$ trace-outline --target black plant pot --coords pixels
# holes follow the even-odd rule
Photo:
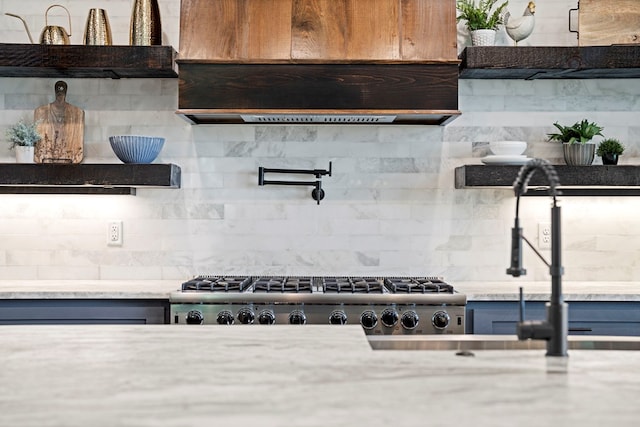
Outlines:
[[[604,154],[601,156],[602,158],[603,165],[617,165],[619,156],[618,154]]]

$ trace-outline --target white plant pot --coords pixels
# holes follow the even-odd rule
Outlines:
[[[15,148],[16,162],[19,163],[34,163],[34,146],[16,146]]]
[[[473,46],[495,46],[496,31],[491,29],[481,29],[477,30],[471,31],[471,38]]]

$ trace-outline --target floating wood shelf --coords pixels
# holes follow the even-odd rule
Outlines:
[[[468,47],[460,54],[460,78],[475,79],[523,79],[527,80],[540,79],[640,78],[640,44],[630,45],[572,47]]]
[[[640,166],[628,165],[606,166],[602,165],[580,166],[554,165],[559,177],[561,194],[567,196],[635,196],[640,195]],[[522,166],[504,165],[466,165],[455,168],[455,188],[460,189],[500,188],[512,190],[514,182]],[[548,186],[546,178],[541,172],[536,171],[531,178],[526,195],[546,195]]]
[[[123,78],[177,78],[175,61],[176,51],[170,46],[103,46],[65,45],[18,44],[0,44],[0,77],[110,78],[116,79]]]
[[[181,187],[181,168],[174,164],[27,164],[5,163],[0,165],[0,193],[7,194],[135,194],[137,188],[157,188],[176,189]]]

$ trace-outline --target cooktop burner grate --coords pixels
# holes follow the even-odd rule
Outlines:
[[[272,293],[313,293],[312,288],[313,280],[309,277],[260,277],[255,280],[253,291],[257,293],[261,292]]]
[[[381,281],[375,278],[355,277],[322,277],[322,286],[325,293],[383,293],[383,287]]]
[[[234,277],[212,276],[199,276],[182,284],[182,291],[198,291],[221,292],[243,292],[252,282],[251,277]]]
[[[384,281],[385,285],[391,293],[447,293],[452,294],[454,291],[452,286],[439,279],[433,278],[406,278],[385,278]]]

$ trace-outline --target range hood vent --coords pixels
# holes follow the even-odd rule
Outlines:
[[[374,124],[418,124],[443,125],[458,116],[458,87],[459,61],[457,51],[456,0],[351,0],[329,1],[307,0],[233,1],[181,0],[180,25],[178,114],[193,124],[253,123]]]
[[[316,123],[314,124],[323,123],[349,123],[353,124],[366,123],[372,124],[391,123],[396,119],[396,116],[364,115],[313,115],[266,114],[262,115],[241,115],[242,120],[247,123]]]

